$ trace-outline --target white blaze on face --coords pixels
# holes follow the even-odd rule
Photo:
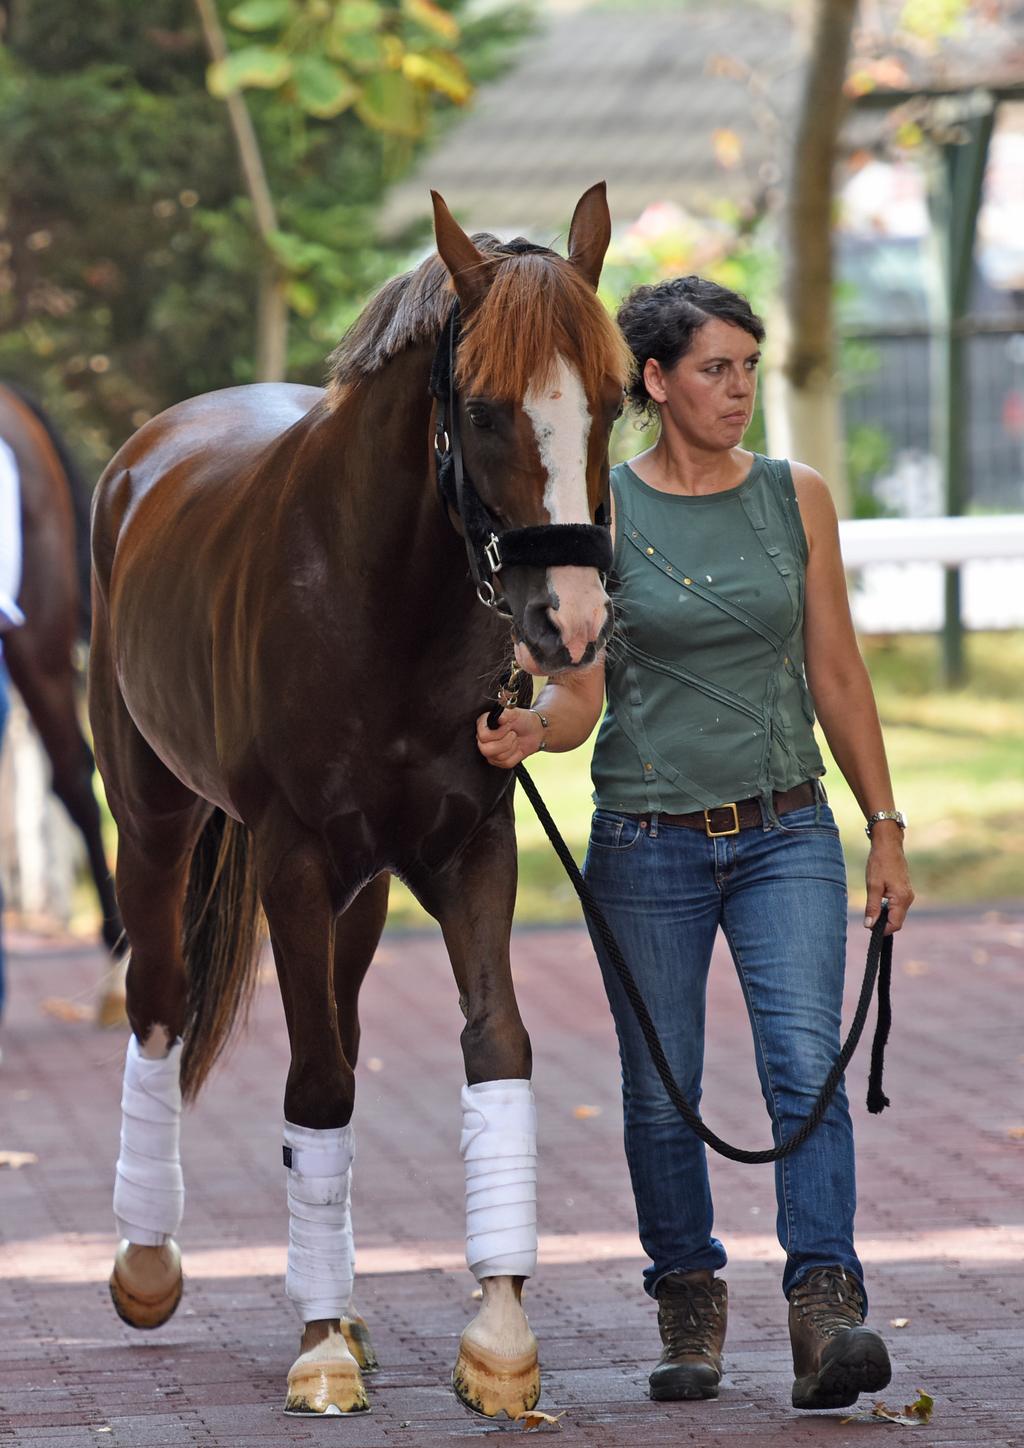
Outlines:
[[[547,473],[543,502],[552,524],[589,523],[586,466],[592,421],[585,392],[576,370],[561,356],[545,387],[531,386],[523,399],[523,410],[532,422],[542,465]],[[558,630],[574,664],[580,661],[588,645],[597,639],[605,622],[608,599],[596,569],[564,566],[547,569],[548,584],[554,603],[547,613]]]

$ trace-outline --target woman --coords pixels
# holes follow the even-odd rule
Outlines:
[[[695,1107],[701,1096],[706,979],[715,935],[721,926],[735,961],[751,1018],[759,1076],[777,1142],[804,1120],[839,1049],[847,909],[845,869],[838,833],[819,780],[825,769],[812,730],[815,710],[837,763],[864,812],[870,839],[865,926],[872,926],[886,896],[889,933],[899,930],[913,898],[874,698],[852,627],[833,503],[823,479],[810,467],[755,455],[740,445],[751,418],[764,328],[743,297],[702,278],[689,277],[635,289],[618,314],[637,366],[629,401],[661,424],[655,445],[612,471],[618,630],[604,665],[550,679],[531,709],[506,709],[494,732],[478,721],[478,748],[493,766],[509,769],[540,748],[569,751],[585,741],[608,701],[593,760],[596,807],[585,871],[648,1003],[678,1084]],[[663,1353],[649,1380],[654,1399],[717,1397],[726,1325],[725,1249],[715,1237],[705,1151],[668,1100],[622,988],[595,941],[620,1044],[626,1149],[643,1245],[651,1259],[644,1285],[658,1303]],[[891,1368],[882,1338],[862,1325],[868,1303],[853,1240],[855,1185],[852,1128],[842,1086],[820,1126],[804,1145],[776,1166],[778,1218],[795,1374],[792,1401],[797,1408],[837,1408],[887,1384]]]

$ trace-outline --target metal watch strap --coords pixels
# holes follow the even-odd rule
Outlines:
[[[865,829],[865,833],[870,840],[874,825],[883,821],[894,821],[902,831],[906,829],[906,821],[902,812],[898,810],[882,810],[874,813],[867,818]]]

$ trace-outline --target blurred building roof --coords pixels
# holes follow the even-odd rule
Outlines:
[[[565,226],[576,197],[597,179],[607,179],[613,216],[634,219],[654,200],[672,201],[690,211],[707,213],[723,200],[754,207],[776,183],[799,93],[803,46],[790,6],[763,0],[671,0],[616,8],[549,4],[541,25],[500,79],[482,88],[473,104],[385,201],[380,226],[389,235],[430,214],[429,189],[439,189],[465,226],[507,234],[514,229],[549,238]],[[903,35],[898,46],[890,39],[902,0],[864,0],[851,73],[875,98],[923,89],[962,90],[984,84],[1024,92],[1024,0],[991,0],[962,28],[942,44]],[[887,124],[873,105],[871,114],[855,111],[846,127],[851,148],[876,144]]]
[[[438,189],[470,230],[551,232],[565,226],[576,198],[597,179],[607,179],[613,215],[634,218],[653,200],[666,200],[704,211],[723,198],[744,202],[775,175],[774,131],[779,113],[791,112],[799,79],[800,53],[788,15],[751,4],[667,8],[577,11],[550,16],[503,77],[481,89],[475,102],[384,204],[381,226],[392,233],[430,212],[429,188]],[[716,161],[716,133],[726,164]]]

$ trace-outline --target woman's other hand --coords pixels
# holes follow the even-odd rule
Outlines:
[[[488,728],[486,712],[478,717],[476,727],[478,749],[488,763],[498,768],[512,769],[526,758],[538,751],[544,734],[544,727],[537,713],[529,709],[512,707],[504,709],[494,730]]]
[[[871,844],[866,870],[867,898],[865,927],[870,929],[879,915],[883,898],[887,898],[889,908],[885,935],[892,935],[902,928],[907,913],[914,899],[907,862],[903,851],[902,830],[893,822],[880,822],[872,829]]]

